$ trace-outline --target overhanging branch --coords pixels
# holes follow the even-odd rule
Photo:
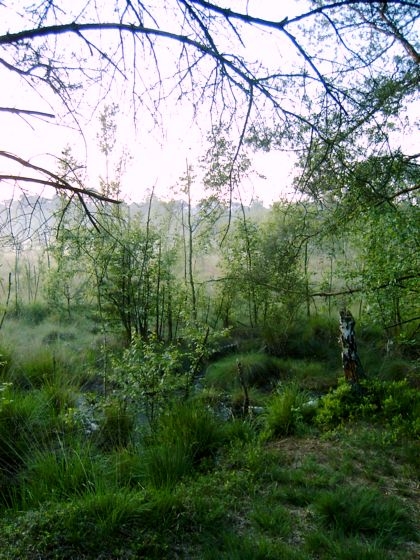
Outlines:
[[[27,168],[34,170],[46,176],[46,178],[32,177],[24,176],[16,174],[0,174],[0,182],[2,181],[29,182],[54,187],[54,188],[71,192],[81,196],[86,196],[90,198],[105,202],[116,203],[120,205],[121,201],[108,197],[96,191],[79,186],[75,186],[62,177],[42,167],[32,164],[20,157],[5,151],[0,151],[0,156],[16,162]]]

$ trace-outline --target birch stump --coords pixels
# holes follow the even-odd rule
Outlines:
[[[340,310],[340,340],[342,348],[342,360],[345,379],[350,383],[357,386],[361,378],[365,378],[366,376],[362,366],[360,358],[358,354],[355,335],[355,320],[350,311],[346,309]]]

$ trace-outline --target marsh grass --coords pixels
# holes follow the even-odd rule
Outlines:
[[[98,357],[102,339],[100,335],[91,335],[92,323],[84,319],[77,320],[69,324],[62,325],[58,324],[49,317],[36,326],[20,319],[7,319],[2,329],[3,351],[0,350],[0,363],[2,354],[7,357],[7,368],[0,369],[3,379],[12,381],[17,386],[25,388],[38,387],[45,383],[51,383],[79,387],[88,382],[92,376],[92,370]]]
[[[236,389],[240,389],[240,382],[238,376],[238,369],[237,362],[239,361],[242,365],[247,385],[258,389],[271,390],[278,380],[283,378],[286,374],[281,368],[281,360],[263,353],[254,352],[247,354],[238,354],[226,357],[210,365],[206,371],[205,380],[205,386],[214,388],[225,391],[232,392]]]
[[[169,445],[176,442],[188,452],[190,452],[193,462],[198,463],[202,460],[212,456],[223,442],[225,436],[222,422],[210,409],[206,409],[200,406],[193,401],[187,401],[185,402],[174,402],[159,418],[154,428],[151,441],[160,445]]]
[[[3,372],[0,411],[0,560],[42,558],[46,560],[116,560],[189,558],[193,560],[315,560],[404,560],[417,557],[420,551],[417,541],[419,449],[413,430],[400,432],[397,424],[413,418],[413,393],[404,385],[388,385],[382,409],[396,419],[393,425],[379,411],[373,424],[368,413],[354,419],[354,403],[343,393],[335,394],[327,419],[334,415],[333,429],[322,433],[315,427],[307,428],[313,417],[302,414],[302,405],[308,397],[307,390],[327,385],[334,369],[328,369],[328,351],[318,365],[309,354],[312,347],[298,348],[298,337],[293,341],[301,357],[292,359],[271,359],[283,383],[275,394],[264,396],[265,415],[236,419],[216,413],[219,396],[237,391],[236,358],[218,361],[216,370],[209,370],[204,393],[189,401],[169,402],[148,429],[139,423],[118,400],[95,397],[95,419],[100,429],[90,434],[72,422],[72,411],[80,412],[75,398],[80,397],[80,380],[87,363],[101,376],[103,362],[85,339],[87,324],[70,341],[59,338],[47,344],[41,340],[54,330],[49,316],[41,321],[34,346],[28,325],[15,335],[20,344]],[[31,374],[33,381],[21,389],[17,383],[4,385],[16,365],[30,362],[33,356],[39,356]],[[253,398],[265,394],[267,369],[258,367],[247,374],[254,375]],[[41,379],[53,352],[62,359],[62,374]],[[55,326],[56,332],[76,328],[74,324]],[[22,358],[22,349],[30,345],[34,352]],[[316,333],[318,343],[333,335]],[[339,410],[348,407],[344,420]],[[264,355],[255,353],[250,363]],[[374,345],[378,334],[372,333]]]
[[[288,509],[281,504],[273,503],[269,500],[268,500],[255,504],[250,514],[250,521],[266,534],[276,538],[281,538],[285,539],[289,537],[292,532],[293,522],[292,517]]]
[[[15,496],[19,494],[19,477],[29,459],[35,450],[47,448],[55,437],[59,426],[59,420],[48,396],[42,391],[22,392],[10,389],[6,399],[2,403],[0,407],[0,501],[5,505],[10,505],[15,500]]]
[[[382,547],[397,547],[399,543],[409,540],[418,538],[416,531],[409,514],[399,501],[390,497],[385,497],[376,489],[365,487],[344,486],[331,491],[321,493],[315,501],[314,506],[319,523],[326,529],[347,537],[356,536],[375,539],[376,543],[380,543]]]
[[[143,457],[146,481],[156,488],[172,486],[186,476],[192,473],[193,469],[206,463],[211,464],[217,451],[225,439],[225,434],[222,422],[208,409],[204,409],[195,402],[187,401],[188,402],[173,403],[168,410],[161,415],[153,427],[153,432],[147,440]]]
[[[101,410],[102,413],[98,420],[99,424],[98,429],[94,432],[96,444],[104,451],[109,451],[116,448],[125,448],[133,441],[135,422],[134,412],[130,411],[126,404],[120,400],[116,399],[106,401]]]
[[[241,536],[235,533],[230,532],[226,532],[222,535],[223,541],[216,546],[205,551],[202,557],[205,560],[286,560],[307,560],[307,557],[302,553],[296,550],[296,548],[281,542],[272,542],[272,540],[262,535],[257,537]]]
[[[263,431],[263,437],[269,439],[277,438],[291,435],[297,432],[300,428],[302,417],[300,411],[301,408],[308,399],[308,395],[301,390],[298,384],[294,383],[290,383],[283,385],[279,385],[276,392],[267,403],[265,411],[263,415],[264,426]]]
[[[311,533],[306,537],[305,544],[305,548],[310,555],[328,560],[394,560],[398,559],[407,560],[406,551],[398,554],[395,550],[391,552],[382,546],[381,543],[374,540],[370,542],[360,538],[360,536],[354,537],[349,537],[338,535],[333,535],[323,530],[319,530]]]
[[[184,478],[192,473],[193,467],[193,460],[190,452],[183,443],[178,441],[168,445],[161,444],[153,445],[147,448],[142,455],[143,469],[143,475],[142,482],[155,488],[172,488]]]
[[[99,456],[89,445],[74,441],[71,447],[62,446],[55,450],[35,451],[33,457],[27,460],[25,469],[21,476],[22,500],[26,507],[37,506],[49,500],[56,501],[64,501],[87,494],[95,494],[109,486],[111,481],[107,479],[104,458]]]

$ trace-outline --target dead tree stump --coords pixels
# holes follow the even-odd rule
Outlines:
[[[355,319],[349,310],[345,309],[340,311],[340,339],[342,350],[342,360],[345,379],[350,383],[354,385],[358,385],[360,380],[366,377],[360,358],[357,351],[357,347],[355,335]]]
[[[249,412],[250,401],[249,396],[248,389],[243,369],[242,363],[237,359],[237,371],[238,377],[244,393],[242,409],[242,413],[244,417],[248,416]]]

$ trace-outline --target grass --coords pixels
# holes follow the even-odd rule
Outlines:
[[[255,352],[256,353],[238,354],[232,356],[228,356],[210,365],[207,370],[205,378],[205,386],[212,387],[225,391],[231,392],[241,387],[238,375],[238,360],[242,365],[247,386],[267,391],[271,390],[279,380],[287,376],[287,372],[281,369],[281,361],[273,357],[266,354]]]
[[[376,544],[386,547],[396,548],[401,543],[416,538],[416,531],[407,512],[402,503],[394,498],[386,497],[376,489],[367,487],[346,485],[331,491],[327,491],[318,496],[314,504],[314,509],[319,523],[325,529],[346,537],[373,538]]]
[[[300,388],[296,383],[291,383],[281,386],[279,386],[277,390],[267,403],[263,418],[264,422],[264,429],[263,436],[269,439],[292,435],[298,431],[300,422],[300,410],[309,398]]]
[[[242,363],[245,374],[245,379],[249,389],[251,404],[259,406],[267,394],[271,393],[279,382],[295,382],[303,389],[317,393],[326,391],[336,385],[338,377],[341,373],[341,368],[333,367],[327,363],[308,359],[279,358],[260,353],[251,353],[225,357],[210,365],[206,372],[204,383],[207,391],[218,391],[219,396],[222,393],[230,395],[233,404],[243,398],[243,390],[238,377],[237,360]]]
[[[238,420],[236,426],[223,441],[218,439],[216,461],[205,466],[189,462],[186,470],[177,473],[178,458],[167,448],[163,469],[158,474],[157,467],[162,465],[162,448],[157,448],[157,440],[151,442],[146,449],[161,456],[145,476],[143,455],[134,448],[115,450],[109,455],[99,454],[94,448],[68,452],[55,466],[48,463],[48,453],[41,454],[33,460],[31,474],[34,490],[45,480],[45,495],[38,495],[38,504],[4,514],[0,522],[0,559],[32,558],[30,551],[34,550],[46,560],[58,558],[163,558],[186,557],[194,559],[231,558],[307,559],[324,558],[387,558],[402,559],[413,558],[420,550],[415,529],[419,515],[415,485],[416,469],[406,470],[404,459],[393,444],[379,445],[372,436],[369,453],[365,453],[364,436],[358,442],[355,431],[336,440],[320,440],[316,437],[290,438],[268,443],[237,437]],[[375,452],[385,463],[392,456],[398,478],[391,477],[385,467],[374,482],[365,476]],[[400,497],[396,485],[397,481],[411,491]],[[349,474],[345,458],[351,452],[354,469]],[[177,476],[162,482],[162,471]],[[181,458],[185,458],[185,446],[182,446]]]
[[[63,560],[161,559],[186,558],[193,560],[319,560],[409,560],[420,556],[420,545],[416,529],[420,524],[418,494],[420,445],[414,429],[399,430],[401,426],[412,425],[412,415],[402,411],[418,403],[406,382],[374,383],[364,401],[353,402],[355,397],[340,387],[332,391],[323,409],[324,421],[315,426],[316,415],[304,412],[309,389],[324,386],[335,376],[321,363],[307,357],[292,359],[266,358],[258,353],[243,357],[254,403],[259,399],[265,410],[261,415],[242,419],[223,415],[217,407],[221,393],[238,391],[235,357],[219,361],[207,371],[205,390],[191,401],[171,401],[150,427],[141,426],[131,411],[129,402],[113,397],[105,399],[83,395],[85,410],[80,407],[80,378],[72,376],[65,358],[60,375],[42,379],[49,358],[37,360],[29,359],[22,372],[27,375],[33,365],[32,382],[26,386],[4,385],[15,365],[13,354],[3,372],[0,396],[0,560],[28,559]],[[57,351],[80,342],[80,332],[75,340],[37,346],[38,350]],[[269,384],[279,377],[283,381],[276,392],[267,393],[267,372],[274,372]],[[93,414],[96,430],[85,430],[89,414]],[[380,403],[373,420],[370,405]]]

